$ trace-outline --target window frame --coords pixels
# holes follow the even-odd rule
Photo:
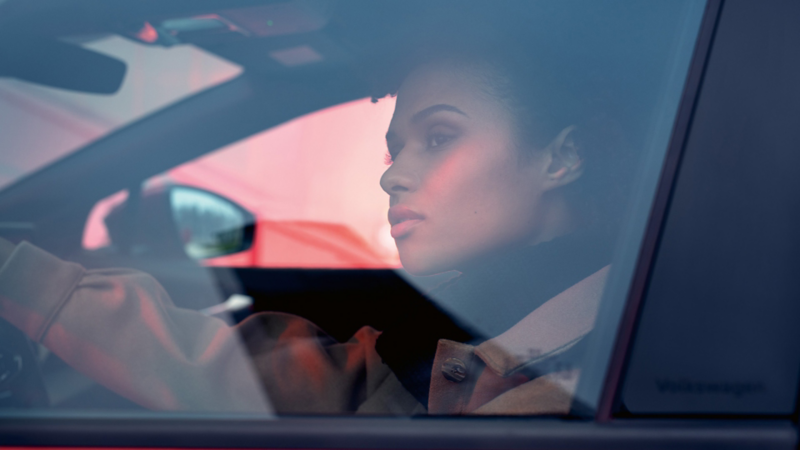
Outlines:
[[[741,314],[753,307],[775,312],[771,319],[796,316],[787,302],[794,297],[793,281],[756,273],[744,277],[731,268],[736,264],[749,272],[758,267],[795,269],[794,255],[779,254],[783,248],[794,248],[786,233],[766,225],[748,242],[733,246],[730,238],[748,227],[748,217],[757,217],[762,224],[780,224],[796,230],[793,218],[755,210],[754,203],[790,208],[798,192],[786,181],[781,192],[760,181],[766,178],[783,179],[770,163],[760,167],[753,157],[791,168],[797,134],[794,128],[782,126],[784,122],[796,122],[797,115],[785,99],[797,97],[796,83],[786,77],[796,65],[797,34],[784,32],[796,22],[800,9],[793,1],[777,0],[757,6],[743,0],[722,0],[718,18],[701,84],[669,190],[663,193],[667,204],[652,237],[651,251],[641,279],[628,332],[629,345],[616,363],[619,373],[613,398],[607,399],[605,414],[611,421],[634,417],[649,420],[706,419],[745,421],[750,419],[800,421],[800,394],[797,376],[786,369],[795,365],[798,351],[776,340],[770,345],[762,342],[779,335],[786,342],[797,342],[780,331],[795,326],[771,322],[753,312]],[[770,401],[733,404],[720,400],[671,402],[626,408],[622,398],[625,386],[645,399],[642,383],[653,383],[652,373],[701,385],[753,377],[756,393],[761,387]],[[697,306],[695,319],[726,310],[714,323],[686,320],[681,338],[672,341],[668,351],[654,345],[653,336],[663,337],[664,329],[655,324],[675,323],[665,305],[683,312],[688,305]],[[758,374],[748,373],[730,354],[742,355],[742,341],[762,349],[765,360],[748,359],[747,369],[758,368]],[[714,351],[723,355],[712,369],[703,362],[710,353],[697,336],[715,335]],[[635,365],[646,354],[679,368],[667,376],[664,366]],[[694,296],[691,289],[680,299],[668,285],[699,289],[705,296]],[[761,286],[773,288],[762,302],[747,304],[762,295]],[[774,371],[787,379],[781,382],[762,374]],[[771,202],[748,201],[746,197],[758,199],[774,195]],[[745,321],[755,324],[750,330],[735,326]],[[651,303],[666,316],[645,310]],[[679,283],[672,284],[676,270],[683,274]],[[747,90],[743,98],[730,94]],[[757,182],[742,180],[744,173]],[[795,388],[794,397],[784,390]],[[737,250],[726,254],[725,247]],[[765,123],[779,124],[772,129]]]
[[[603,389],[595,419],[601,423],[611,422],[620,405],[621,391],[626,366],[629,360],[638,321],[649,277],[654,261],[665,219],[669,206],[681,161],[691,128],[693,118],[723,5],[723,0],[708,0],[698,35],[694,53],[692,57],[661,173],[648,220],[635,269],[614,343],[614,349],[607,370]]]

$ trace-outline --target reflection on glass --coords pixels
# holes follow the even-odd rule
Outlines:
[[[367,146],[344,127],[306,115],[288,126],[264,148],[250,148],[274,159],[220,157],[224,152],[167,170],[167,179],[208,190],[169,185],[168,202],[162,191],[129,195],[106,222],[130,251],[88,253],[81,262],[96,269],[85,271],[29,244],[0,244],[8,261],[0,275],[0,299],[13,298],[0,315],[57,356],[60,365],[73,367],[132,403],[151,410],[296,414],[457,415],[467,414],[548,415],[591,410],[599,390],[590,386],[602,377],[616,322],[664,154],[702,10],[701,2],[610,3],[578,2],[519,3],[514,11],[477,3],[458,11],[438,3],[415,15],[456,19],[386,45],[392,61],[373,59],[352,69],[362,83],[358,96],[371,91],[380,106],[388,93],[395,98],[386,125],[360,118],[366,102],[327,109],[326,118],[345,112],[351,127],[375,126],[386,141]],[[210,277],[234,306],[245,299],[255,312],[234,327],[212,316],[230,305],[190,307],[198,273]],[[193,261],[235,253],[251,245],[244,229],[254,226],[254,251],[216,260],[214,271]],[[310,99],[276,96],[275,110],[304,107]],[[283,78],[252,78],[265,90],[293,78],[288,71]],[[25,278],[32,264],[56,294]],[[331,89],[297,77],[319,96]],[[370,174],[369,184],[351,182],[354,172]],[[250,121],[252,105],[230,111]],[[395,271],[395,253],[384,248],[394,244],[403,269]],[[332,27],[330,39],[351,40]],[[327,76],[324,65],[303,68]],[[50,317],[44,325],[31,317]],[[359,151],[370,149],[368,161]]]

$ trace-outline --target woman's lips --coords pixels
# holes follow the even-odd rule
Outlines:
[[[407,220],[392,226],[391,229],[391,235],[394,239],[398,239],[403,237],[407,235],[412,229],[416,225],[422,221],[421,219],[415,219],[413,220]]]
[[[415,226],[424,220],[424,216],[417,213],[405,206],[398,205],[392,207],[389,209],[388,218],[391,225],[391,236],[395,239],[401,238],[409,234]]]

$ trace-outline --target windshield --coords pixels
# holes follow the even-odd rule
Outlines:
[[[3,129],[0,136],[0,190],[18,180],[110,133],[132,122],[191,95],[236,77],[243,70],[239,66],[194,46],[186,45],[167,48],[151,46],[118,36],[109,36],[81,39],[83,47],[124,61],[128,67],[121,88],[113,94],[92,94],[45,86],[12,78],[0,78],[0,119]]]

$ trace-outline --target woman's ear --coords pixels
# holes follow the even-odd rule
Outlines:
[[[580,177],[583,172],[583,160],[580,156],[574,138],[574,131],[576,127],[573,125],[563,129],[558,135],[544,150],[546,159],[545,170],[546,183],[550,189],[571,183]]]

